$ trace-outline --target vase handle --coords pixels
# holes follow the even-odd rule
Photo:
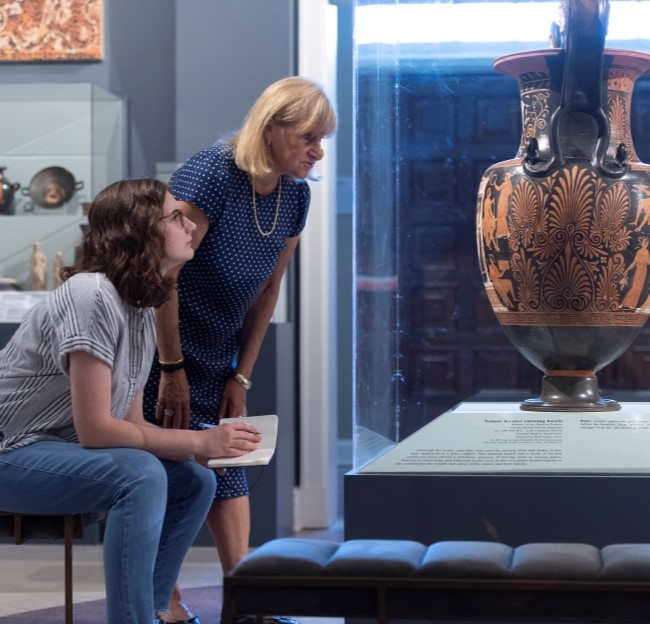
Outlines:
[[[591,157],[591,164],[605,177],[621,178],[627,172],[627,154],[625,146],[619,146],[613,159],[607,160],[610,132],[609,121],[602,102],[604,48],[609,12],[609,0],[568,0],[563,5],[566,12],[565,19],[566,27],[564,35],[564,70],[560,104],[551,117],[549,135],[550,159],[541,159],[536,145],[532,144],[527,146],[524,168],[527,174],[536,177],[542,177],[565,165],[565,154],[560,134],[562,122],[570,115],[578,113],[592,117],[596,123],[595,148]]]

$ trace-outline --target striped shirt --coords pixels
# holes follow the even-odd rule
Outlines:
[[[155,328],[153,308],[134,308],[122,300],[111,282],[105,275],[97,273],[81,273],[72,277],[30,310],[10,341],[0,353],[0,451],[6,451],[42,440],[78,441],[72,420],[71,391],[67,354],[76,351],[87,352],[111,367],[111,410],[113,418],[124,419],[135,397],[144,387],[155,352]]]

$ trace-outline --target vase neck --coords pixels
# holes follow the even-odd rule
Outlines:
[[[564,65],[559,104],[550,118],[547,153],[542,153],[537,138],[530,138],[526,144],[523,168],[527,174],[534,177],[544,177],[564,166],[568,160],[577,158],[589,160],[595,169],[604,177],[621,178],[627,170],[627,150],[624,144],[619,145],[613,157],[608,157],[610,130],[609,120],[603,108],[602,90],[604,45],[609,9],[608,0],[568,0],[564,5],[566,10],[564,40]]]

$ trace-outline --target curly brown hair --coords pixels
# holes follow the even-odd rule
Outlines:
[[[107,276],[125,301],[134,307],[156,307],[168,300],[174,281],[162,274],[162,263],[165,257],[165,238],[158,225],[163,213],[163,205],[167,188],[163,182],[153,179],[132,179],[115,182],[98,193],[93,202],[88,214],[88,227],[82,239],[80,258],[75,266],[67,266],[62,269],[61,276],[64,280],[80,272],[101,272]]]

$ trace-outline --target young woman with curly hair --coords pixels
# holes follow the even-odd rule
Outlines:
[[[203,522],[215,494],[214,476],[203,466],[204,458],[241,455],[256,448],[260,435],[248,424],[230,425],[204,431],[170,431],[145,422],[142,409],[142,394],[155,350],[154,308],[168,300],[174,283],[164,274],[193,257],[192,236],[197,226],[184,216],[162,182],[145,179],[116,182],[99,193],[91,207],[79,265],[62,269],[63,284],[28,312],[12,339],[0,353],[0,488],[3,510],[31,514],[66,514],[106,512],[104,551],[108,622],[151,624],[164,614],[184,557]]]

